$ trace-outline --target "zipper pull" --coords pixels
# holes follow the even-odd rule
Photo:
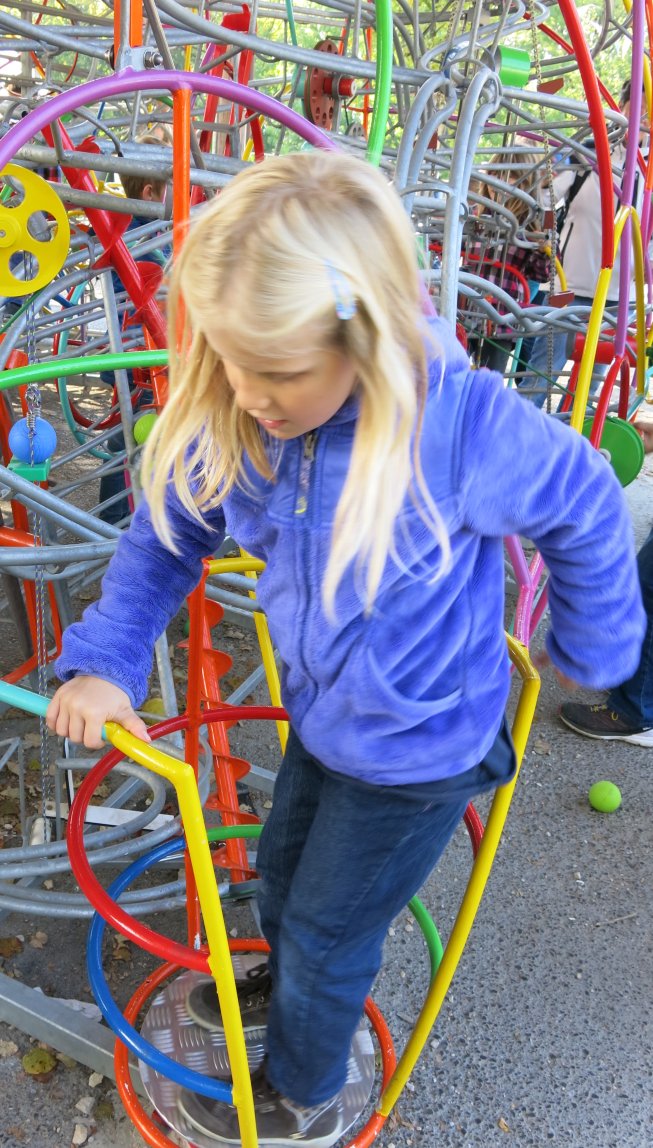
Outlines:
[[[295,509],[295,515],[304,515],[308,508],[308,499],[310,486],[311,470],[315,457],[317,434],[316,430],[305,434],[299,475],[298,492]]]

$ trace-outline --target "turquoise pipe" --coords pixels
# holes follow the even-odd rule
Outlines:
[[[0,701],[37,716],[44,718],[50,699],[0,679]]]

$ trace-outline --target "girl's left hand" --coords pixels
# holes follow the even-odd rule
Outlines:
[[[567,691],[574,691],[580,688],[578,683],[564,674],[553,665],[554,672],[560,686]],[[538,671],[540,671],[553,664],[546,650],[533,655],[531,659],[533,664]]]

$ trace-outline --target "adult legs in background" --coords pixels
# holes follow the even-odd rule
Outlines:
[[[632,677],[617,688],[612,690],[608,698],[608,705],[623,716],[645,726],[653,727],[653,530],[640,550],[638,556],[638,569],[643,601],[647,619],[647,628],[642,648],[639,666]]]
[[[505,376],[508,363],[515,350],[517,344],[514,339],[486,339],[483,343],[479,359],[479,365],[495,371]],[[512,361],[511,366],[511,379],[514,372],[523,372],[528,364],[528,360],[523,357],[523,342]]]
[[[555,384],[567,361],[568,355],[568,332],[554,331],[552,335],[541,335],[529,340],[531,346],[529,364],[530,371],[518,382],[518,391],[541,408],[546,401],[549,384]],[[607,373],[608,366],[603,364],[595,364],[590,387],[590,397],[594,397]],[[574,301],[579,306],[590,307],[593,302],[592,298],[577,295]],[[552,356],[550,360],[551,341],[552,343]]]
[[[514,341],[505,339],[495,338],[486,338],[483,342],[479,358],[479,362],[480,366],[497,372],[502,375],[505,375],[507,363],[514,346]]]
[[[647,626],[638,666],[634,674],[624,683],[610,691],[605,703],[594,705],[569,702],[561,706],[560,717],[567,726],[576,732],[595,739],[622,740],[646,747],[653,747],[653,530],[638,553],[638,569],[643,601],[647,619]]]
[[[540,409],[544,405],[551,380],[555,382],[567,362],[567,332],[554,331],[552,335],[541,335],[533,338],[529,364],[529,372],[518,383],[517,388],[520,394],[531,401]]]

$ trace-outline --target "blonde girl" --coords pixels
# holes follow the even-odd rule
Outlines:
[[[260,923],[270,947],[269,974],[241,1004],[245,1029],[267,1024],[267,1059],[253,1083],[260,1139],[280,1145],[330,1146],[344,1132],[341,1100],[351,1043],[380,962],[387,928],[430,874],[472,796],[511,778],[515,759],[504,716],[510,678],[503,631],[503,535],[517,531],[534,539],[551,569],[549,653],[559,671],[589,686],[608,686],[633,672],[644,628],[629,521],[620,488],[607,464],[583,439],[505,390],[499,376],[470,371],[467,357],[444,321],[425,318],[414,236],[399,199],[380,174],[346,154],[309,152],[270,159],[240,175],[199,215],[171,277],[170,331],[185,327],[180,351],[172,356],[170,403],[145,454],[146,494],[105,575],[101,598],[66,633],[57,671],[64,682],[50,705],[48,722],[58,733],[96,747],[109,718],[147,737],[135,710],[146,694],[153,644],[199,578],[202,557],[214,552],[227,533],[267,564],[257,589],[282,666],[282,692],[292,729],[258,852]],[[220,1143],[238,1144],[236,1110],[202,1097],[181,1098],[194,1125]],[[221,1027],[215,994],[195,995],[188,1009],[204,1026]]]
[[[501,181],[504,187],[498,187],[496,183],[485,182],[480,185],[482,196],[504,210],[493,213],[487,212],[471,220],[469,237],[464,254],[464,267],[503,290],[523,306],[534,300],[543,284],[548,282],[550,274],[550,256],[545,252],[542,232],[535,230],[540,222],[535,207],[542,170],[542,156],[535,152],[499,153],[493,157],[486,174],[491,180]],[[504,373],[518,337],[509,326],[495,326],[482,341],[478,336],[469,341],[481,345],[474,352],[478,365]],[[494,303],[499,314],[506,314],[505,307],[499,302]],[[505,165],[512,160],[517,166],[511,171],[505,171]],[[519,242],[515,241],[514,222],[517,226]],[[506,190],[505,184],[515,187],[514,191]],[[508,228],[513,220],[513,231],[509,235]]]

